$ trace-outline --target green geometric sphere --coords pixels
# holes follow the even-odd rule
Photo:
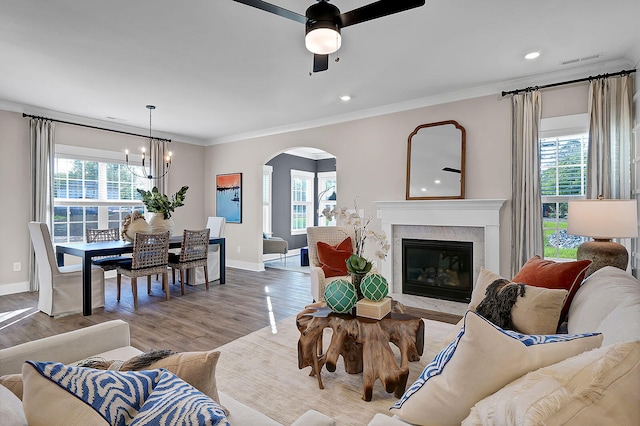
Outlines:
[[[334,312],[341,313],[346,313],[350,311],[357,302],[357,297],[354,286],[349,281],[342,279],[339,279],[332,281],[325,287],[324,296],[327,304]]]
[[[388,284],[386,279],[382,275],[374,273],[366,275],[362,280],[360,285],[360,289],[365,298],[372,301],[379,301],[386,297],[388,293]]]

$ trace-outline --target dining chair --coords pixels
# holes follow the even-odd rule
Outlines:
[[[96,229],[90,228],[86,228],[85,233],[87,243],[113,241],[119,241],[120,237],[118,228]],[[95,257],[92,259],[92,263],[106,271],[112,270],[117,268],[117,264],[121,261],[125,261],[130,258],[126,256],[104,256],[100,257]]]
[[[55,317],[62,315],[82,312],[82,265],[58,266],[56,256],[48,227],[45,223],[37,222],[29,222],[29,231],[35,254],[36,262],[36,278],[39,287],[38,309],[50,316]],[[92,308],[99,308],[104,306],[105,300],[104,270],[96,266],[92,266],[91,272],[92,302]]]
[[[205,282],[207,291],[209,289],[208,260],[208,254],[210,233],[210,229],[206,228],[202,230],[184,230],[180,254],[169,253],[169,265],[172,269],[172,280],[175,285],[175,272],[177,268],[180,272],[181,294],[184,295],[185,289],[185,277],[187,269],[202,267],[204,272]]]
[[[133,252],[131,258],[117,263],[117,300],[120,301],[121,291],[121,274],[130,277],[134,303],[134,307],[138,309],[137,284],[137,277],[147,276],[147,288],[148,294],[151,294],[151,276],[155,274],[162,274],[162,287],[165,292],[166,301],[170,299],[170,294],[168,284],[168,263],[169,231],[158,233],[136,233],[133,244]]]
[[[210,244],[208,250],[208,265],[207,269],[208,273],[208,282],[215,281],[220,279],[220,272],[221,252],[218,244]],[[205,228],[210,229],[210,238],[214,238],[223,237],[227,218],[214,216],[209,218],[208,216]],[[200,285],[205,283],[205,277],[202,269],[198,268],[192,271],[189,271],[186,283],[188,285]]]

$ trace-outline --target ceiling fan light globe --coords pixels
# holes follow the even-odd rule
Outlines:
[[[308,32],[305,37],[305,46],[311,53],[324,55],[336,52],[341,46],[341,33],[332,28],[316,28]]]

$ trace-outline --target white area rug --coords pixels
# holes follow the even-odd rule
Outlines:
[[[310,408],[335,418],[337,425],[366,425],[377,412],[389,414],[389,408],[397,399],[383,389],[380,380],[376,381],[372,401],[368,402],[362,400],[363,390],[362,374],[346,374],[341,358],[336,370],[332,373],[323,368],[321,375],[325,389],[319,389],[316,377],[309,376],[311,368],[298,369],[297,344],[299,333],[295,324],[295,315],[276,323],[277,333],[273,334],[271,326],[264,328],[220,347],[221,355],[217,365],[216,374],[218,388],[225,393],[285,425],[289,425]],[[425,349],[420,361],[410,363],[410,372],[407,387],[415,381],[424,368],[445,344],[444,338],[453,325],[425,319]],[[329,329],[325,334],[328,347]]]

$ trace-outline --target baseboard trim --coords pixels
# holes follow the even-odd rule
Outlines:
[[[29,282],[25,281],[26,282],[13,283],[5,284],[0,286],[0,296],[19,293],[26,292],[30,291]]]

